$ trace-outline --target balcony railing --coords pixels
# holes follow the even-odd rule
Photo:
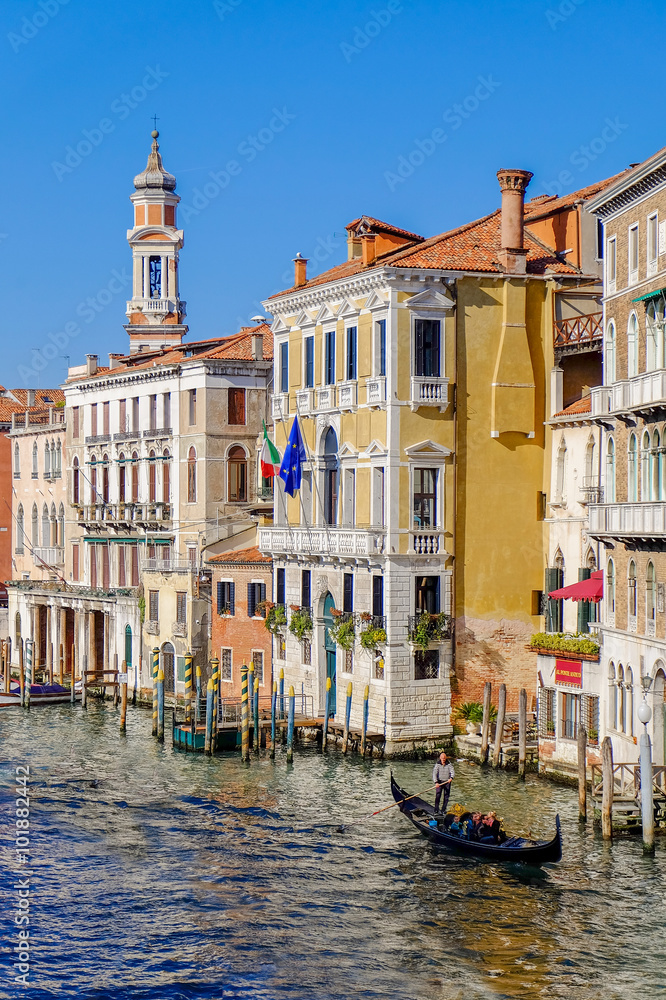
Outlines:
[[[271,412],[274,420],[283,420],[287,418],[289,414],[289,397],[288,393],[283,393],[279,394],[274,394],[271,398]]]
[[[142,523],[140,524],[170,521],[172,517],[172,504],[162,502],[140,503],[124,503],[103,503],[83,505],[78,508],[77,520],[82,523]]]
[[[357,406],[357,381],[347,381],[339,384],[337,388],[338,404],[338,408],[342,410],[355,410]]]
[[[139,310],[140,311],[155,313],[163,313],[176,312],[176,301],[168,298],[145,298],[141,299],[135,299],[127,302],[126,308],[128,312]],[[180,311],[184,312],[185,303],[180,302]]]
[[[411,376],[411,396],[410,401],[411,409],[415,410],[421,407],[437,407],[442,413],[448,407],[448,389],[449,379],[444,377]]]
[[[443,613],[432,613],[421,611],[413,616],[409,616],[408,623],[408,638],[411,643],[420,644],[419,639],[427,639],[430,643],[443,642],[451,639],[451,617]]]
[[[333,409],[336,404],[336,388],[332,384],[315,390],[316,407],[317,411],[327,411]]]
[[[314,409],[314,390],[311,388],[306,388],[296,392],[296,399],[297,411],[299,415],[306,416],[310,415]]]
[[[554,326],[554,347],[559,348],[572,346],[580,344],[589,344],[603,339],[602,311],[588,315],[575,317],[566,319],[556,320]]]
[[[85,437],[84,442],[87,445],[91,445],[109,443],[111,442],[111,436],[109,432],[105,434],[101,434],[91,435]]]
[[[385,531],[381,530],[346,529],[337,527],[293,528],[260,528],[259,549],[269,553],[307,553],[340,556],[365,556],[383,554],[385,545]]]
[[[175,573],[182,573],[184,574],[197,572],[197,567],[186,559],[170,558],[144,558],[141,562],[141,570],[144,572]]]
[[[661,538],[666,536],[666,502],[647,503],[591,504],[588,509],[590,535],[622,539],[626,537],[639,538]]]
[[[592,416],[602,416],[630,412],[646,412],[666,406],[666,369],[642,374],[606,386],[594,387],[591,392]]]
[[[171,427],[165,428],[156,428],[145,430],[143,432],[143,438],[163,438],[172,436],[173,431]]]
[[[582,498],[581,502],[589,504],[598,504],[603,503],[604,490],[602,485],[600,485],[599,478],[595,476],[590,477],[584,477],[581,489]]]
[[[64,547],[58,546],[35,546],[33,550],[34,561],[38,564],[40,560],[50,565],[64,565],[65,559],[65,552]]]
[[[410,532],[410,552],[417,554],[438,554],[445,551],[444,538],[445,533],[434,529],[428,530],[423,530]]]
[[[187,638],[187,622],[176,622],[172,624],[172,635],[175,637],[180,637]]]
[[[374,406],[380,405],[386,402],[386,376],[377,377],[366,379],[366,391],[367,405]]]
[[[150,634],[159,635],[159,621],[152,620],[148,620],[144,622],[144,628],[146,633]]]

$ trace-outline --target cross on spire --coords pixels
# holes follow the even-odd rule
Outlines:
[[[157,120],[159,120],[157,115],[156,114],[152,117],[154,124],[154,130],[157,130],[157,126],[156,124]]]

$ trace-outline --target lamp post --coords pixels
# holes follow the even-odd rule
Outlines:
[[[640,736],[640,743],[641,809],[644,853],[654,853],[654,815],[653,792],[653,774],[651,752],[651,741],[646,727],[652,716],[652,712],[647,702],[647,695],[653,679],[646,675],[641,678],[644,694],[643,700],[637,709],[638,720],[644,724],[644,729]]]

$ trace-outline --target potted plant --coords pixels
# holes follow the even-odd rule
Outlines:
[[[265,618],[265,627],[274,635],[281,634],[287,624],[287,618],[285,609],[283,605],[277,605],[267,602],[267,606]]]
[[[355,643],[356,638],[354,621],[352,616],[337,621],[327,629],[330,637],[342,650],[351,650]]]
[[[377,646],[386,642],[387,637],[385,629],[380,627],[374,627],[371,623],[362,629],[359,636],[362,648],[369,650],[375,650]]]
[[[449,633],[450,618],[444,613],[433,614],[423,611],[415,619],[415,623],[409,633],[409,641],[424,651],[428,649],[431,643],[447,638]]]
[[[462,720],[467,723],[466,729],[469,734],[478,734],[483,718],[483,705],[478,702],[466,702],[455,707],[453,714],[454,720]],[[489,716],[489,721],[494,722],[497,716],[497,709],[491,705]]]
[[[312,632],[313,624],[311,614],[309,609],[291,605],[292,611],[290,616],[289,627],[290,632],[295,635],[299,642],[303,641],[307,634]]]

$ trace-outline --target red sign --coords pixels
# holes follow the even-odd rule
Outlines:
[[[572,686],[582,688],[582,662],[580,661],[557,659],[555,667],[555,684]]]

